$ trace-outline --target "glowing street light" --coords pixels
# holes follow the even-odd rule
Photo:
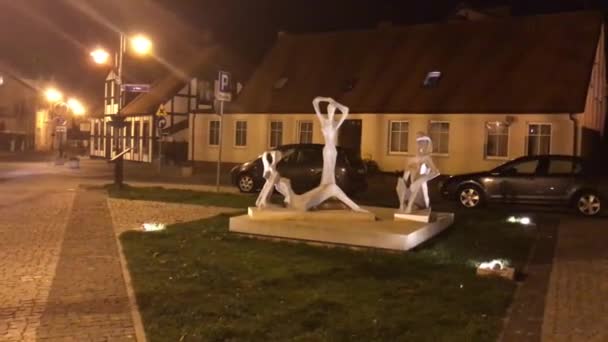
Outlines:
[[[67,104],[68,107],[75,116],[81,116],[85,114],[86,110],[82,103],[76,99],[75,98],[72,98],[68,99]]]
[[[105,49],[101,48],[97,48],[91,52],[90,55],[93,59],[93,61],[97,64],[108,64],[110,55]]]
[[[146,55],[150,53],[152,49],[152,42],[149,38],[144,35],[140,34],[136,35],[130,39],[131,43],[131,47],[134,52],[139,55]]]
[[[45,95],[46,99],[50,102],[57,102],[62,100],[63,98],[63,94],[58,90],[54,88],[49,88],[45,91]]]

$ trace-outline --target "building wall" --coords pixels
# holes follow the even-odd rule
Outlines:
[[[35,109],[38,103],[37,99],[38,95],[33,86],[29,86],[23,82],[34,83],[30,80],[18,80],[0,70],[0,150],[7,150],[16,151],[33,148],[35,135],[35,122],[36,116]]]
[[[578,138],[578,146],[579,154],[588,155],[592,154],[599,145],[604,134],[606,117],[606,73],[605,50],[604,34],[602,25],[602,32],[599,39],[594,64],[591,73],[584,113],[575,115],[580,124]]]
[[[491,114],[351,114],[348,119],[362,119],[361,156],[377,162],[382,170],[389,171],[402,170],[407,162],[414,155],[416,131],[427,132],[431,121],[444,121],[449,123],[449,153],[435,156],[434,160],[441,171],[448,174],[477,171],[494,167],[508,160],[527,154],[527,134],[531,124],[547,124],[551,126],[550,154],[573,154],[573,124],[568,114],[563,114],[521,114],[517,115]],[[253,159],[266,150],[270,149],[270,121],[279,121],[283,123],[282,144],[297,143],[298,121],[309,121],[313,122],[313,143],[324,143],[317,117],[313,114],[226,114],[223,119],[222,162],[238,163]],[[193,116],[189,117],[191,121],[190,127],[194,128],[194,161],[217,161],[219,147],[209,145],[209,129],[210,121],[220,119],[216,114],[198,114],[192,126]],[[496,122],[508,126],[508,155],[500,158],[485,156],[486,136],[486,124]],[[389,132],[390,122],[397,120],[407,121],[409,125],[407,143],[408,153],[389,153]],[[243,147],[235,147],[235,125],[238,120],[247,121],[247,145]],[[189,154],[192,160],[192,149]]]

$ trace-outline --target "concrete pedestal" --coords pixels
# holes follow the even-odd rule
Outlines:
[[[385,249],[400,251],[407,251],[428,240],[448,227],[453,223],[454,217],[452,213],[434,212],[429,222],[420,222],[405,220],[394,220],[394,209],[371,207],[365,207],[376,217],[371,221],[370,216],[345,210],[337,210],[302,212],[291,212],[287,210],[278,210],[272,209],[259,212],[256,208],[250,210],[251,215],[243,215],[231,218],[229,228],[231,232],[261,237],[276,239],[296,240],[318,244],[324,244]]]

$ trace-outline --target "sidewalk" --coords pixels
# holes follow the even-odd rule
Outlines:
[[[559,224],[555,225],[547,221],[539,232],[539,239],[532,256],[523,282],[517,290],[501,341],[608,341],[608,273],[608,219],[589,219],[571,216],[561,216]]]

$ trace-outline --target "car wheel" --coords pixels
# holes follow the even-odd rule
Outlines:
[[[575,201],[576,208],[581,215],[588,216],[594,216],[599,214],[601,210],[601,201],[599,196],[595,193],[591,191],[585,191],[580,193],[576,196]]]
[[[465,185],[459,189],[458,194],[458,200],[461,205],[466,208],[476,208],[482,205],[484,201],[483,193],[479,187],[472,185]]]
[[[238,177],[237,185],[240,191],[244,193],[250,193],[254,192],[255,188],[255,184],[254,180],[252,176],[248,174],[243,174]]]

